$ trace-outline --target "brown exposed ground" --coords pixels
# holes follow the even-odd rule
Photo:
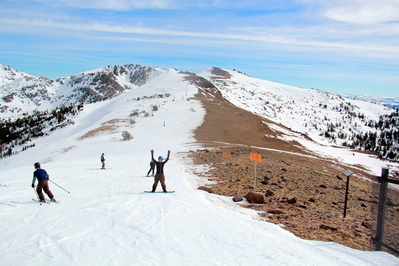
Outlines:
[[[250,152],[262,154],[262,162],[256,163],[256,170],[257,176],[256,191],[266,194],[266,204],[249,204],[244,199],[240,204],[244,207],[255,209],[266,221],[281,225],[285,229],[304,239],[332,241],[354,248],[362,250],[370,250],[370,240],[374,224],[371,209],[376,204],[378,195],[372,193],[372,177],[362,167],[344,165],[331,159],[322,158],[305,149],[295,142],[289,142],[278,138],[280,133],[276,133],[266,125],[271,122],[231,105],[220,97],[210,97],[204,93],[198,95],[206,110],[205,122],[195,132],[196,140],[204,144],[204,149],[191,152],[194,163],[209,166],[209,171],[205,173],[196,173],[209,180],[208,188],[212,189],[212,193],[228,196],[244,197],[255,186],[254,177],[255,162],[249,159]],[[350,168],[355,174],[351,176],[346,218],[343,217],[346,182],[346,176],[341,173]],[[399,209],[399,199],[397,195],[392,193],[390,197],[391,204],[389,213],[396,213]],[[399,228],[396,226],[389,230],[399,232]],[[399,239],[399,235],[394,235],[393,238]]]

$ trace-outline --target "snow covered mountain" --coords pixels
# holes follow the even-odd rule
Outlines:
[[[234,70],[224,70],[214,67],[195,73],[185,73],[172,69],[183,77],[183,82],[187,85],[192,84],[204,91],[211,90],[213,95],[219,95],[237,106],[260,116],[271,120],[291,130],[322,144],[329,145],[347,146],[355,149],[376,151],[382,158],[399,159],[397,148],[399,144],[399,116],[398,112],[382,104],[353,99],[344,98],[333,94],[317,90],[300,88],[254,78]],[[162,69],[137,65],[109,66],[94,70],[81,72],[69,77],[64,77],[51,80],[41,77],[34,77],[23,73],[4,65],[0,65],[0,109],[3,118],[15,118],[27,113],[50,110],[58,108],[102,101],[141,87],[147,83],[156,81],[159,76],[170,71]],[[169,82],[161,85],[160,90],[177,85]],[[50,128],[57,128],[57,124]],[[69,123],[74,119],[70,118]]]
[[[206,112],[196,96],[199,84],[203,84],[207,93],[215,92],[215,87],[205,79],[171,69],[159,73],[156,78],[151,78],[143,85],[105,101],[87,104],[74,119],[74,123],[54,131],[50,135],[36,139],[34,147],[13,156],[0,159],[0,190],[1,222],[0,265],[7,265],[218,265],[398,265],[398,258],[384,252],[372,252],[356,250],[333,242],[303,240],[277,225],[261,220],[256,211],[242,208],[229,198],[197,190],[198,185],[209,181],[195,174],[206,166],[195,166],[187,155],[188,150],[204,148],[193,137],[193,130],[201,124]],[[149,169],[150,149],[155,149],[155,156],[164,155],[171,149],[171,158],[165,166],[167,188],[176,192],[172,194],[157,193],[151,194],[142,192],[151,188],[154,178],[144,176]],[[34,162],[39,162],[50,175],[50,187],[59,203],[40,204],[30,199],[37,197],[31,185]],[[375,162],[375,158],[360,153],[355,159],[364,162]],[[120,134],[127,130],[134,138],[129,141],[123,141]],[[100,156],[104,151],[106,159],[106,170],[101,170]]]
[[[381,153],[382,157],[388,157],[392,159],[398,159],[396,148],[399,142],[399,119],[398,112],[381,104],[344,98],[330,93],[312,89],[304,89],[268,81],[257,79],[236,71],[224,70],[213,67],[196,73],[212,82],[227,100],[237,106],[278,123],[291,130],[299,133],[321,144],[346,146],[362,150],[371,150]],[[385,151],[378,150],[383,142],[386,149]]]
[[[23,73],[8,66],[0,65],[0,111],[4,119],[8,117],[15,118],[25,113],[30,113],[36,110],[43,111],[81,103],[88,103],[106,100],[121,94],[144,84],[151,78],[166,71],[158,68],[145,67],[138,65],[109,66],[94,70],[82,72],[76,74],[69,77],[62,77],[55,79],[49,79],[42,77],[36,77]]]

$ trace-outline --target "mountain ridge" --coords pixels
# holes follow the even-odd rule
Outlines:
[[[166,71],[157,68],[130,64],[122,66],[109,66],[98,69],[76,73],[70,77],[62,77],[54,79],[49,79],[42,77],[35,77],[12,68],[8,66],[0,65],[0,111],[4,117],[15,118],[26,112],[32,112],[36,110],[44,111],[62,107],[64,106],[95,102],[109,99],[142,85],[153,75],[159,72]]]
[[[299,133],[323,145],[334,145],[350,147],[355,149],[376,151],[382,158],[398,159],[397,147],[399,142],[398,135],[398,114],[395,110],[380,104],[346,98],[333,94],[313,89],[305,89],[269,81],[254,78],[235,70],[227,70],[215,67],[211,67],[197,72],[181,72],[173,68],[168,70],[146,66],[130,64],[122,66],[108,66],[93,70],[80,72],[68,77],[59,78],[51,80],[41,77],[34,77],[15,70],[8,66],[0,65],[0,99],[0,108],[3,118],[13,118],[35,111],[45,111],[63,107],[81,104],[87,104],[107,100],[143,86],[162,77],[162,75],[181,75],[185,79],[165,79],[164,88],[158,87],[159,91],[173,91],[174,82],[186,82],[185,86],[194,85],[201,93],[208,93],[212,97],[223,98],[238,107],[270,120],[294,132]],[[279,134],[284,138],[290,137],[286,134]],[[273,130],[282,131],[277,126]]]
[[[108,99],[134,88],[142,85],[152,76],[168,70],[155,67],[131,64],[127,64],[122,66],[114,65],[107,66],[96,69],[79,72],[69,77],[60,77],[53,79],[49,79],[41,76],[37,77],[20,71],[6,65],[0,64],[0,94],[1,98],[0,105],[0,110],[4,116],[14,112],[12,106],[7,107],[7,103],[11,103],[15,98],[30,99],[36,108],[42,109],[40,107],[46,100],[56,104],[52,106],[45,103],[47,108],[52,109],[70,104],[95,102]],[[399,105],[399,98],[385,97],[375,97],[364,95],[342,94],[335,94],[323,92],[332,95],[336,95],[343,98],[358,100],[383,104],[391,108]],[[227,71],[217,67],[211,67],[202,71],[194,72],[184,72],[190,75],[197,75],[212,70],[216,73],[226,71],[225,75],[230,75]],[[316,90],[314,89],[306,89],[273,82],[268,83],[305,90]],[[235,72],[253,78],[239,71],[233,70]],[[71,87],[72,91],[66,89],[65,87]],[[71,101],[76,96],[76,102]],[[11,112],[5,110],[10,108]],[[108,90],[113,87],[113,91]],[[46,98],[44,94],[48,94]],[[224,76],[225,79],[229,77]]]
[[[397,149],[399,138],[398,125],[399,127],[398,111],[380,104],[344,98],[330,93],[312,89],[304,89],[274,82],[266,81],[250,77],[240,72],[215,68],[210,68],[198,73],[212,82],[226,99],[236,106],[268,119],[289,129],[294,132],[302,134],[323,145],[333,145],[349,147],[356,149],[376,151],[382,158],[398,159]]]

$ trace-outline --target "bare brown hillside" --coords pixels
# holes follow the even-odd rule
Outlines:
[[[364,250],[370,250],[370,240],[374,218],[371,214],[372,205],[376,202],[376,196],[372,196],[371,176],[361,167],[343,165],[333,160],[322,158],[305,149],[295,142],[289,142],[279,139],[275,132],[268,127],[267,123],[273,123],[232,105],[220,97],[210,97],[205,92],[198,95],[207,111],[204,122],[195,132],[196,140],[204,144],[204,149],[196,151],[191,154],[196,164],[208,165],[210,170],[206,173],[197,173],[209,179],[208,187],[214,193],[222,195],[241,197],[254,188],[254,162],[249,159],[249,152],[261,153],[263,159],[261,163],[257,163],[257,174],[256,191],[265,193],[267,202],[263,204],[246,204],[243,200],[240,205],[259,211],[259,215],[269,222],[279,224],[287,230],[304,239],[332,241],[354,248]],[[351,178],[347,216],[343,219],[343,213],[346,183],[346,178],[342,173],[348,169],[354,170],[355,174]],[[391,197],[394,207],[393,212],[399,210],[399,199],[397,195]],[[205,143],[204,137],[209,138]],[[398,231],[399,227],[392,229]]]

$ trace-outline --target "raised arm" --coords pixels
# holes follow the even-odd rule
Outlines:
[[[168,152],[166,160],[164,161],[165,163],[169,160],[170,154],[170,150],[168,150]]]
[[[155,161],[154,156],[154,150],[151,150],[151,157],[152,161]]]

